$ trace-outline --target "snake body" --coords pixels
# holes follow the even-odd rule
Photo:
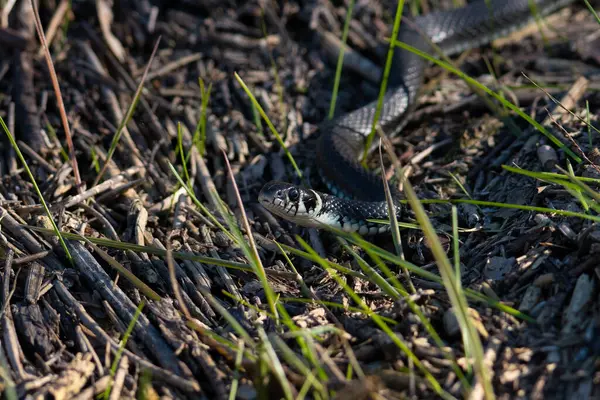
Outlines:
[[[331,226],[362,234],[372,234],[385,232],[389,226],[367,221],[371,219],[389,219],[381,177],[364,169],[358,161],[364,147],[366,138],[370,134],[378,101],[373,102],[331,121],[323,122],[319,128],[321,135],[317,144],[316,161],[318,173],[330,191],[331,195],[283,182],[271,181],[264,186],[259,195],[259,202],[276,215],[301,225],[310,227]],[[452,55],[485,44],[519,29],[532,21],[535,15],[545,16],[569,4],[574,0],[507,0],[499,1],[477,0],[464,7],[447,11],[433,12],[401,24],[398,40],[429,54],[435,54],[434,45],[446,55]],[[389,90],[385,95],[378,125],[387,134],[397,134],[405,125],[415,105],[427,63],[425,59],[407,50],[395,48],[388,83]],[[391,189],[393,198],[399,199],[399,191]],[[402,210],[397,203],[396,209],[398,217]]]

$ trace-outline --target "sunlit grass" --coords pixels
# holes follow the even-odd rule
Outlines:
[[[407,180],[404,187],[409,193],[409,201],[416,211],[419,226],[412,224],[412,228],[423,229],[440,269],[440,275],[421,269],[403,258],[399,232],[402,225],[391,214],[391,222],[396,254],[383,250],[358,236],[335,231],[343,248],[361,269],[356,271],[322,258],[301,238],[296,238],[304,250],[295,249],[276,243],[292,273],[286,276],[297,282],[306,298],[282,298],[274,292],[251,237],[252,232],[244,215],[242,227],[217,193],[210,193],[222,220],[217,219],[213,210],[208,210],[194,192],[187,165],[191,152],[184,147],[181,125],[178,123],[177,152],[181,175],[175,165],[169,165],[172,173],[200,211],[241,249],[248,263],[240,263],[181,252],[177,252],[64,233],[65,237],[88,242],[105,261],[137,286],[144,284],[94,244],[140,252],[176,259],[192,260],[251,273],[258,278],[266,294],[267,302],[265,310],[229,293],[222,293],[228,299],[273,319],[278,333],[268,336],[261,326],[253,337],[211,292],[200,290],[209,303],[231,328],[226,338],[201,327],[189,318],[187,325],[234,354],[234,376],[229,395],[231,399],[235,398],[242,374],[250,372],[244,368],[246,358],[254,362],[261,374],[254,382],[259,389],[270,379],[277,379],[285,399],[311,397],[324,399],[329,397],[328,376],[317,350],[318,336],[324,334],[344,336],[345,332],[332,324],[305,329],[299,328],[284,308],[285,303],[300,302],[360,314],[370,318],[408,358],[427,381],[431,389],[442,398],[453,398],[392,328],[398,321],[384,317],[370,307],[343,279],[342,274],[365,280],[373,285],[392,301],[404,300],[432,340],[442,351],[460,381],[465,397],[471,389],[470,384],[440,336],[423,312],[410,296],[415,290],[410,279],[409,272],[445,286],[459,320],[466,356],[473,365],[489,399],[493,396],[487,369],[482,361],[482,344],[470,321],[467,299],[484,304],[531,322],[530,317],[479,293],[462,287],[460,269],[460,241],[456,207],[451,207],[453,265],[443,250],[421,204],[441,203],[452,204],[467,203],[483,206],[509,208],[548,213],[560,216],[575,216],[600,222],[600,218],[592,215],[553,209],[473,200],[459,180],[452,176],[469,199],[419,201]],[[302,279],[288,253],[305,258],[322,267],[353,301],[351,306],[311,298],[311,290]],[[538,173],[505,166],[508,171],[562,186],[579,199],[584,207],[594,208],[600,197],[587,183],[600,183],[596,179],[576,177],[569,164],[564,174]],[[211,88],[200,79],[201,113],[192,142],[202,157],[205,152],[207,110]],[[251,100],[258,127],[262,129],[260,114],[279,142],[300,178],[302,174],[267,115],[237,73],[236,78]],[[102,170],[98,174],[95,184],[100,180],[138,100],[143,82],[143,77],[132,105],[117,131]],[[122,351],[144,303],[142,302],[124,336],[111,368],[111,377],[115,373]],[[334,114],[344,51],[342,46],[338,61],[329,118]],[[285,374],[287,366],[307,378],[297,393]],[[346,379],[362,375],[361,366],[353,361],[351,354],[346,354],[350,360],[346,373]],[[380,112],[391,60],[389,51],[377,108]],[[397,36],[404,1],[398,1],[393,38]],[[513,111],[504,95],[481,89]],[[353,4],[351,0],[342,38],[345,47]],[[154,300],[161,299],[151,288],[144,288],[143,294]],[[398,278],[397,269],[404,270],[408,290]],[[385,180],[383,184],[390,209],[392,200]],[[348,243],[358,246],[365,253],[364,257]],[[293,348],[288,338],[294,338],[299,349]],[[42,228],[27,227],[40,232],[53,233]],[[62,240],[61,233],[56,226],[54,233]],[[417,10],[419,0],[409,3]],[[380,114],[376,114],[372,134]],[[105,399],[110,392],[110,386],[104,394]],[[454,74],[459,70],[446,69]],[[396,44],[390,43],[390,52]]]
[[[97,175],[92,185],[92,187],[97,185],[102,178],[107,168],[111,161],[124,130],[132,118],[138,103],[141,97],[145,82],[147,76],[151,65],[160,43],[160,36],[154,47],[148,62],[145,68],[133,98],[125,115],[122,119],[112,139],[105,162],[100,171]]]
[[[198,79],[200,89],[201,101],[200,117],[193,136],[193,143],[197,148],[200,155],[204,156],[205,152],[206,134],[207,119],[208,117],[207,115],[208,105],[212,88],[212,82],[206,87],[203,78]]]
[[[383,331],[389,336],[392,341],[414,364],[418,368],[425,378],[434,392],[443,398],[454,398],[443,390],[440,384],[409,348],[406,343],[401,340],[379,316],[377,313],[373,312],[364,302],[361,297],[356,294],[329,264],[326,260],[318,256],[316,252],[301,238],[297,236],[296,239],[308,254],[312,255],[315,259],[343,289],[350,297],[357,304],[367,313],[379,327]]]
[[[590,12],[594,17],[598,23],[599,25],[600,23],[600,18],[595,10],[589,2],[588,0],[584,0],[584,1]]]
[[[74,262],[59,229],[45,200],[39,187],[38,186],[34,176],[29,167],[14,138],[4,121],[4,120],[0,115],[0,123],[16,154],[23,166],[32,184],[40,202],[53,229],[53,231],[56,235],[66,256],[70,263]]]
[[[367,154],[371,147],[372,142],[375,136],[378,122],[380,117],[383,105],[383,100],[387,90],[387,83],[391,70],[392,63],[395,44],[395,40],[391,40],[389,46],[381,84],[372,126],[371,131],[365,142],[364,150],[362,158],[363,165],[366,165]],[[397,38],[399,32],[404,6],[404,0],[398,0],[396,12],[392,32],[392,38]]]
[[[157,256],[166,257],[167,251],[157,247],[149,246],[145,246],[102,238],[86,236],[85,239],[89,242],[111,248],[122,250],[128,250],[136,252],[152,254]],[[242,271],[251,272],[252,270],[249,264],[242,263],[215,258],[203,256],[188,252],[179,252],[175,251],[172,256],[177,259],[195,261],[211,265],[220,266],[235,269]],[[25,225],[22,227],[35,231],[52,235],[58,235],[53,230],[29,225]],[[58,231],[63,237],[72,240],[82,240],[82,236],[68,232],[62,231]]]
[[[161,299],[160,295],[138,278],[134,274],[103,250],[98,247],[87,238],[80,235],[75,235],[81,240],[85,241],[94,251],[97,254],[112,267],[135,286],[142,293],[149,298],[155,301],[160,301]]]
[[[239,385],[239,379],[241,375],[241,366],[245,347],[243,341],[240,341],[236,355],[234,369],[233,373],[234,375],[231,383],[231,387],[230,391],[229,400],[235,400],[237,396],[237,392]]]
[[[394,246],[399,257],[404,258],[402,243],[399,226],[398,219],[396,212],[396,207],[397,199],[393,198],[389,185],[383,174],[382,177],[382,183],[384,190],[388,210],[390,226],[390,231],[392,235]],[[413,284],[408,270],[403,268],[404,275],[407,282],[412,293],[416,293],[416,290]],[[384,167],[382,151],[382,144],[380,139],[379,148],[379,162],[382,171],[385,171]],[[399,176],[404,175],[404,172],[401,170],[397,172]]]
[[[5,395],[8,400],[16,400],[19,398],[17,394],[17,387],[10,373],[11,367],[9,364],[8,359],[4,356],[4,352],[0,356],[0,377],[2,380],[3,388],[2,388]]]
[[[253,105],[265,121],[267,125],[286,155],[293,167],[298,177],[301,178],[303,177],[302,173],[298,167],[295,160],[292,155],[287,148],[281,136],[276,129],[260,104],[244,82],[241,78],[237,73],[234,74],[236,79],[246,93],[250,99]]]
[[[121,341],[110,368],[110,375],[113,380],[122,357],[123,352],[140,315],[145,305],[145,300],[142,300],[136,309],[132,319],[128,325],[126,330]],[[102,396],[105,400],[109,399],[112,388],[112,379],[107,386]]]
[[[328,115],[328,119],[332,119],[334,117],[337,98],[343,65],[344,56],[345,52],[350,23],[354,6],[354,0],[350,0],[348,6],[346,13],[346,16],[342,33],[341,44],[337,62],[331,101]]]
[[[504,106],[517,114],[544,135],[554,144],[579,163],[583,160],[578,156],[553,135],[543,126],[521,110],[520,108],[505,99],[499,94],[493,91],[453,66],[441,60],[437,59],[422,51],[408,44],[394,40],[396,46],[414,53],[440,66],[446,70],[456,75],[467,82],[467,83],[476,87],[492,97],[498,101]]]
[[[460,282],[455,280],[456,274],[426,213],[408,179],[403,179],[404,191],[428,242],[428,246],[432,252],[437,264],[443,283],[452,305],[452,309],[460,327],[465,352],[468,358],[472,357],[472,362],[479,381],[482,385],[486,399],[491,399],[495,398],[491,382],[491,374],[484,362],[483,355],[483,348],[480,337],[471,320],[467,298]]]
[[[367,249],[391,264],[408,269],[411,273],[436,283],[443,284],[441,277],[438,275],[423,269],[411,263],[400,258],[396,255],[357,236],[349,234],[340,230],[331,229],[335,234],[354,244],[364,250]],[[523,313],[503,303],[470,289],[465,289],[465,294],[473,300],[481,302],[506,313],[535,324],[535,320]],[[317,263],[320,259],[305,251],[280,243],[280,247],[287,252]],[[339,272],[348,271],[349,274],[356,276],[367,281],[370,281],[366,275],[349,270],[336,263],[326,260],[329,267]]]

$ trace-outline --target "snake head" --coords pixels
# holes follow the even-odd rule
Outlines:
[[[318,226],[318,223],[314,218],[319,212],[322,206],[322,199],[315,191],[284,182],[276,181],[271,181],[264,185],[259,194],[258,199],[261,204],[267,209],[274,214],[303,226],[310,227]]]

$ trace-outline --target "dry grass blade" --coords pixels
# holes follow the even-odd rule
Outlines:
[[[0,0],[0,113],[12,135],[0,141],[0,277],[3,302],[0,312],[0,386],[8,398],[39,397],[63,388],[74,398],[269,398],[301,400],[428,398],[511,398],[567,398],[575,392],[596,394],[594,350],[595,310],[599,309],[596,254],[600,246],[600,157],[600,85],[592,79],[597,73],[598,21],[594,1],[573,2],[550,13],[546,6],[567,0],[538,0],[530,11],[525,0],[510,0],[524,8],[512,21],[497,20],[487,12],[510,10],[494,0],[408,0],[386,3],[354,0],[278,2],[171,2],[167,10],[133,1],[32,1]],[[337,229],[306,228],[265,207],[261,191],[267,181],[278,180],[340,196],[332,182],[322,182],[317,163],[324,155],[334,168],[344,168],[348,149],[340,142],[336,153],[323,154],[320,139],[335,119],[367,114],[365,136],[374,128],[380,143],[370,143],[368,169],[378,174],[386,201],[377,205],[390,211],[377,221],[387,233],[362,236]],[[401,118],[402,138],[384,128],[395,123],[385,118],[391,86],[408,72],[388,62],[400,52],[408,55],[424,79]],[[276,193],[296,216],[314,212],[344,227],[347,220],[307,191]],[[498,35],[488,46],[454,36],[475,15]],[[403,192],[402,178],[411,179],[427,213],[418,220]],[[430,40],[413,38],[450,14]],[[348,218],[364,203],[341,203]],[[339,186],[359,186],[359,175],[349,175]],[[540,33],[531,15],[540,12],[545,26]],[[395,35],[428,55],[410,53]],[[73,258],[71,266],[59,243],[59,234]],[[428,217],[435,231],[418,223]],[[539,133],[535,121],[551,136]]]
[[[177,281],[171,241],[168,239],[167,244],[166,257],[169,274],[169,278],[171,282],[172,289],[182,313],[188,320],[192,318],[192,316],[184,301],[182,296],[180,287]]]
[[[588,128],[600,133],[600,130],[595,127],[583,118],[569,109],[575,106],[577,101],[585,92],[589,86],[589,82],[585,77],[581,77],[571,86],[571,90],[566,94],[564,98],[569,103],[567,104],[563,101],[558,100],[543,87],[539,85],[526,74],[522,73],[523,76],[535,87],[541,91],[565,112],[576,118],[586,125]],[[547,120],[542,124],[545,125],[550,118],[550,115]]]
[[[275,295],[270,286],[261,260],[252,234],[248,234],[249,250],[247,255],[251,263],[255,268],[255,272],[259,279],[265,292],[269,306],[277,324],[278,318],[277,308],[275,304]],[[224,151],[223,153],[223,157],[226,164],[229,176],[230,179],[235,191],[236,197],[240,210],[245,231],[250,233],[251,229],[247,218],[243,202],[240,195],[230,163]],[[241,233],[238,237],[238,242],[243,242],[243,248],[246,248],[245,243]]]
[[[34,11],[35,23],[36,30],[43,48],[45,57],[54,91],[56,96],[57,103],[61,118],[69,151],[69,157],[71,160],[75,181],[78,189],[81,193],[83,189],[74,147],[67,115],[64,104],[60,87],[54,66],[46,40],[35,0],[30,0]]]
[[[81,240],[85,241],[97,254],[114,268],[122,275],[128,280],[136,287],[149,298],[155,301],[160,301],[161,299],[160,295],[157,293],[123,266],[107,253],[101,249],[93,243],[87,238],[80,235],[76,235]]]

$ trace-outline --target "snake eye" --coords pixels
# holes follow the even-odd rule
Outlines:
[[[298,200],[299,196],[299,191],[295,188],[289,189],[288,196],[291,201],[295,201]]]

